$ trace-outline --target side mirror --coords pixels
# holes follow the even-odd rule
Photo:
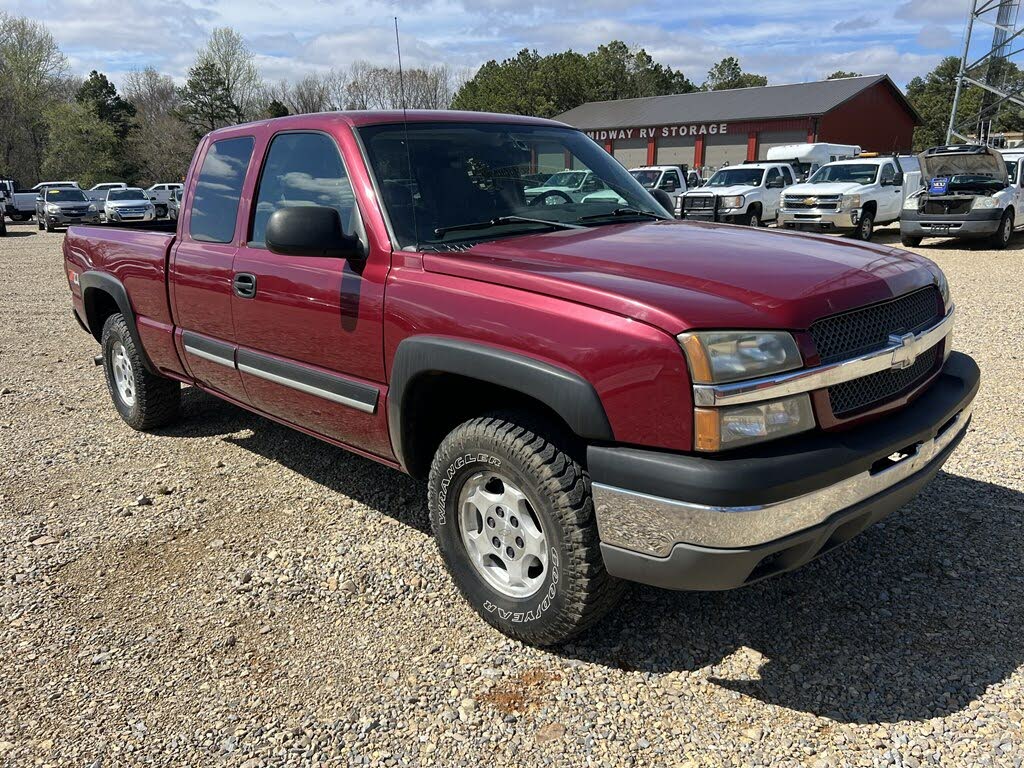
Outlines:
[[[265,242],[269,251],[283,255],[353,259],[363,259],[364,254],[358,238],[344,233],[339,212],[333,208],[317,206],[299,206],[278,209],[269,217],[265,232]]]
[[[893,180],[893,186],[903,186],[904,182],[904,174],[900,172],[897,172]]]
[[[650,192],[652,196],[665,211],[666,215],[673,216],[674,205],[671,197],[668,193],[661,189],[656,189]]]

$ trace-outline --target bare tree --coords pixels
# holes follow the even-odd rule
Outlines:
[[[234,108],[237,123],[252,119],[260,114],[262,103],[263,85],[254,61],[254,57],[241,35],[231,28],[223,27],[214,30],[205,47],[199,51],[196,60],[196,68],[207,64],[215,69],[223,81],[227,96]]]
[[[143,183],[152,183],[182,180],[195,147],[195,143],[191,130],[180,118],[178,112],[182,102],[180,90],[171,78],[150,67],[140,71],[131,71],[125,76],[123,90],[126,99],[135,106],[134,128],[129,143],[133,164],[137,167]]]
[[[63,100],[70,90],[65,81],[68,69],[68,61],[44,25],[29,18],[0,13],[0,123],[5,127],[0,133],[0,160],[2,172],[29,185],[40,177],[47,133],[46,114],[48,107]]]
[[[455,91],[455,79],[450,68],[446,65],[406,70],[402,78],[396,68],[374,66],[364,62],[355,62],[349,69],[344,105],[348,109],[397,109],[404,106],[411,109],[448,109]]]

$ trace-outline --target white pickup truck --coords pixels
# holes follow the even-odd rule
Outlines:
[[[1015,230],[1024,224],[1024,217],[1020,213],[1024,204],[1024,180],[1021,166],[1024,158],[1019,149],[1001,153],[994,149],[980,145],[950,145],[931,148],[919,155],[924,188],[906,198],[901,219],[901,241],[905,246],[916,247],[924,237],[952,237],[966,239],[987,238],[992,247],[1000,249],[1007,247]]]
[[[821,166],[831,162],[855,158],[862,153],[862,148],[858,145],[847,145],[816,142],[775,146],[768,149],[766,157],[768,161],[787,163],[792,167],[797,175],[797,183],[802,183],[812,176]]]
[[[700,188],[688,191],[676,200],[676,217],[691,220],[715,221],[756,226],[777,219],[782,191],[795,182],[795,173],[788,164],[776,163],[749,163],[741,165],[726,167],[719,170]]]
[[[129,186],[123,182],[103,182],[95,185],[85,192],[90,201],[100,204],[100,208],[105,201],[109,191],[113,189],[124,189]]]
[[[920,175],[915,158],[903,158],[870,156],[865,153],[856,159],[829,163],[821,167],[807,182],[796,185],[786,191],[779,215],[779,225],[785,228],[846,234],[863,241],[871,240],[875,226],[899,220],[907,193],[920,188]]]

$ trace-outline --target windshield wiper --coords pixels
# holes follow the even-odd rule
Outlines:
[[[562,229],[581,229],[580,225],[557,221],[511,215],[496,217],[489,220],[436,228],[433,233],[439,237],[451,232],[481,229],[513,223],[534,223]]]
[[[596,214],[592,214],[578,218],[577,222],[591,221],[609,217],[642,216],[657,220],[667,220],[666,217],[650,212],[628,207],[620,207],[608,212]]]

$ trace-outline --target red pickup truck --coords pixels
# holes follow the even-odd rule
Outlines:
[[[217,130],[201,140],[187,178],[176,232],[74,226],[64,240],[64,258],[76,319],[99,343],[113,404],[130,427],[146,431],[177,419],[184,383],[427,481],[429,515],[443,559],[464,597],[491,625],[536,645],[557,643],[588,627],[615,604],[626,579],[674,589],[729,590],[797,567],[848,540],[910,499],[937,472],[965,433],[980,375],[972,359],[949,348],[955,309],[943,273],[927,259],[892,248],[712,223],[678,222],[601,147],[574,129],[547,120],[454,112],[298,115]],[[581,199],[553,189],[527,199],[523,191],[566,169],[587,171],[615,194]]]

